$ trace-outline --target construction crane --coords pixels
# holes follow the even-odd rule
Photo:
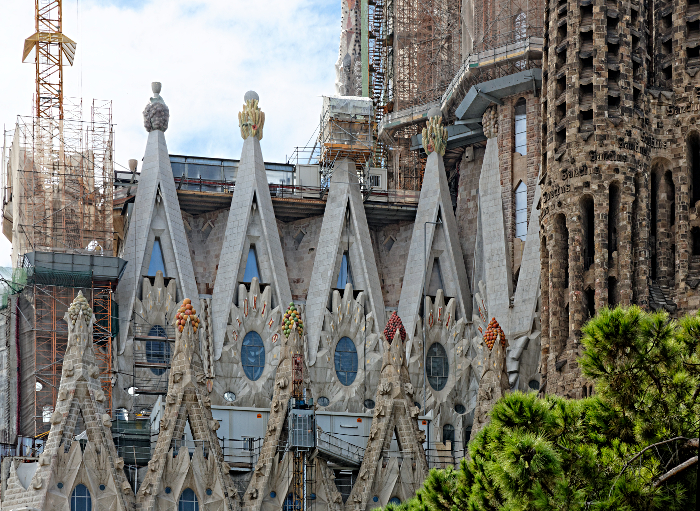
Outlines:
[[[39,119],[64,120],[63,99],[63,57],[65,56],[72,67],[77,44],[62,33],[62,0],[35,0],[35,28],[36,32],[25,40],[22,61],[25,61],[33,49],[35,49],[36,81],[35,116]]]

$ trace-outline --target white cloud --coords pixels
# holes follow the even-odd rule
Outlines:
[[[91,98],[112,99],[116,134],[116,161],[125,168],[129,158],[142,159],[146,138],[141,113],[151,94],[150,82],[159,81],[163,83],[162,95],[170,109],[171,117],[166,137],[170,153],[239,159],[242,144],[236,118],[245,92],[252,89],[258,92],[266,120],[262,149],[266,161],[282,161],[298,146],[306,143],[319,121],[322,94],[332,94],[334,90],[334,64],[337,57],[341,2],[337,0],[210,0],[198,2],[191,0],[64,0],[64,33],[78,43],[75,65],[64,72],[65,96],[83,96],[84,119],[88,117]],[[16,115],[30,115],[34,86],[34,65],[21,63],[22,42],[34,31],[34,2],[2,1],[0,8],[0,120],[11,130]],[[9,242],[0,235],[0,266],[9,265]]]

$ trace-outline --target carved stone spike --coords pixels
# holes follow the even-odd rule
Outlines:
[[[287,387],[288,383],[288,379],[285,377],[278,379],[276,383],[276,384],[278,388],[283,389]]]
[[[281,406],[278,400],[275,400],[272,405],[272,411],[275,413],[277,413],[280,409]]]
[[[220,424],[217,420],[213,419],[210,422],[210,427],[212,431],[216,431],[220,428]]]
[[[105,400],[105,396],[104,392],[100,389],[95,392],[95,400],[99,402],[104,402]]]
[[[71,377],[74,375],[74,370],[72,362],[67,362],[64,366],[64,371],[66,376]]]
[[[121,457],[119,458],[118,458],[115,464],[116,468],[120,470],[123,469],[124,465],[124,461],[122,457]]]
[[[414,389],[413,385],[409,382],[410,383],[405,383],[404,386],[405,393],[410,396],[413,396],[414,394]]]
[[[124,481],[121,486],[122,491],[124,494],[128,494],[132,492],[131,486],[130,485],[128,481]]]
[[[277,427],[274,421],[269,421],[268,424],[267,430],[269,433],[273,433],[276,429]]]
[[[156,472],[158,469],[159,465],[159,461],[155,459],[153,459],[148,462],[148,464],[149,470],[152,472]]]
[[[385,381],[383,381],[379,384],[378,389],[380,393],[380,394],[385,395],[389,394],[391,391],[392,386],[391,382]]]
[[[201,385],[205,384],[206,380],[206,375],[203,373],[197,373],[196,375],[196,379],[197,383]]]
[[[169,420],[165,418],[162,418],[160,421],[160,429],[163,430],[167,430],[169,427]]]
[[[256,476],[262,476],[264,475],[264,471],[265,463],[261,463],[263,464],[260,464],[256,467],[255,472]]]
[[[361,479],[365,480],[367,478],[368,474],[367,468],[365,467],[364,466],[362,470],[361,470],[359,475]]]
[[[173,404],[176,402],[176,398],[174,394],[168,394],[166,400],[168,404]]]
[[[227,462],[223,461],[221,464],[222,471],[227,474],[230,472],[230,466]]]
[[[385,414],[385,408],[383,404],[379,404],[378,406],[377,404],[377,412],[378,416],[383,417]]]
[[[362,497],[360,493],[358,492],[359,493],[355,493],[353,497],[353,501],[357,503],[361,503],[362,501]]]
[[[426,437],[426,435],[424,431],[420,430],[419,429],[418,436],[419,443],[423,443],[425,441]]]
[[[102,419],[103,426],[107,427],[111,427],[112,423],[111,418],[109,414],[103,414]]]
[[[38,490],[42,488],[43,484],[43,478],[38,475],[34,477],[34,479],[32,485],[35,490]]]
[[[182,379],[183,373],[180,371],[177,371],[173,372],[173,380],[175,383],[179,383]]]
[[[211,399],[207,396],[205,396],[202,400],[203,405],[207,408],[211,408]]]
[[[64,389],[61,389],[58,394],[58,400],[61,401],[66,400],[68,396],[68,392]]]
[[[97,378],[99,375],[99,370],[97,366],[93,365],[90,369],[90,377],[95,378]]]
[[[252,500],[254,500],[258,498],[259,491],[256,487],[249,492],[249,498]]]
[[[61,421],[62,417],[61,413],[57,410],[52,414],[51,419],[51,423],[54,424],[59,424]]]
[[[334,501],[336,504],[340,504],[342,500],[342,496],[340,494],[336,494]]]
[[[411,407],[410,412],[410,416],[413,418],[417,417],[420,409],[418,407],[414,406],[415,407]]]

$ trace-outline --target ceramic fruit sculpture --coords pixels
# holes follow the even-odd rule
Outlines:
[[[388,342],[391,343],[397,330],[400,332],[402,342],[405,342],[406,338],[406,332],[401,320],[395,310],[387,323],[387,324],[384,330],[384,335]]]
[[[190,298],[185,298],[176,315],[176,326],[179,332],[182,332],[188,319],[191,321],[195,334],[199,327],[200,321],[196,314],[196,311],[193,306]]]
[[[299,336],[303,336],[304,326],[300,313],[297,310],[294,302],[291,302],[283,318],[283,331],[286,337],[288,338],[293,329],[297,328],[296,329]]]
[[[488,325],[483,337],[485,343],[490,350],[492,350],[495,344],[496,340],[500,337],[501,344],[504,349],[507,341],[504,332],[495,318],[492,318]]]

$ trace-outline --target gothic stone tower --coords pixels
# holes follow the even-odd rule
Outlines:
[[[676,316],[697,310],[700,300],[696,288],[700,280],[700,232],[696,204],[700,197],[700,135],[696,127],[700,104],[700,3],[693,0],[620,2],[600,0],[550,1],[545,12],[545,57],[543,61],[542,190],[541,210],[542,340],[542,371],[547,383],[546,392],[584,398],[591,388],[581,377],[577,364],[581,326],[603,306],[636,304],[648,309],[664,309]]]

